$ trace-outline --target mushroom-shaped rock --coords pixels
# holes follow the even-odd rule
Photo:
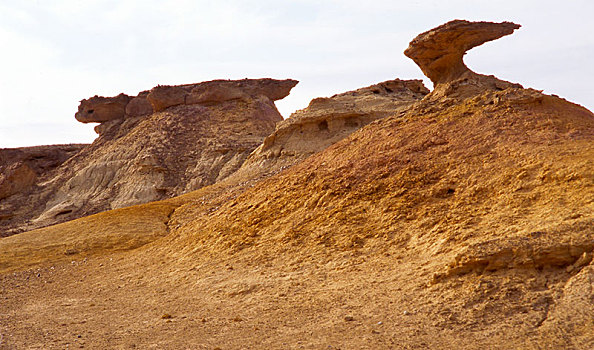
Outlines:
[[[421,69],[426,76],[436,85],[456,80],[466,74],[472,75],[476,74],[466,67],[463,61],[463,55],[469,50],[484,43],[513,33],[520,25],[509,22],[496,23],[490,22],[471,22],[463,20],[453,20],[419,35],[411,41],[408,48],[404,51],[405,55],[413,60]]]
[[[125,115],[126,106],[131,98],[123,93],[115,97],[109,97],[95,96],[91,98],[82,100],[79,106],[78,111],[75,115],[75,118],[80,122],[84,123],[97,122],[101,123],[107,121],[123,118]]]

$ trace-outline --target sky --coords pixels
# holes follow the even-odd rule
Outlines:
[[[81,124],[73,118],[80,100],[96,95],[114,96],[122,92],[131,95],[158,85],[176,85],[218,79],[262,78],[295,79],[300,81],[288,97],[276,103],[285,119],[297,109],[305,108],[311,99],[355,89],[391,79],[422,79],[430,90],[432,85],[415,64],[402,53],[416,35],[453,19],[497,21],[510,21],[523,25],[514,34],[475,48],[465,56],[465,62],[472,70],[560,96],[594,111],[594,20],[594,0],[537,1],[527,0],[450,1],[442,0],[372,1],[350,0],[243,1],[235,0],[202,1],[64,0],[0,0],[0,148],[63,143],[90,143],[97,136],[93,130],[94,124]]]

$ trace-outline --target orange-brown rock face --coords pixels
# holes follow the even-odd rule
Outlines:
[[[85,123],[107,123],[96,126],[95,130],[99,135],[109,129],[112,121],[120,121],[125,118],[144,116],[159,112],[171,107],[182,105],[213,105],[233,100],[242,99],[248,101],[255,96],[262,96],[267,98],[272,102],[286,97],[298,82],[290,79],[283,80],[267,79],[244,79],[242,80],[216,80],[193,84],[174,86],[157,86],[148,91],[144,91],[133,97],[123,94],[113,97],[95,96],[81,101],[75,117],[78,121]]]
[[[134,117],[145,115],[153,114],[153,108],[149,101],[148,102],[147,96],[149,92],[146,91],[131,99],[126,106],[125,113],[127,116]]]
[[[420,67],[423,72],[435,85],[455,80],[470,71],[463,62],[463,55],[469,50],[486,42],[494,40],[506,35],[512,34],[520,25],[509,22],[496,23],[488,22],[472,22],[461,20],[455,20],[418,35],[404,52],[406,56],[410,58]]]
[[[35,183],[36,178],[36,174],[31,168],[31,167],[24,163],[17,163],[12,166],[5,168],[0,175],[0,200],[16,193],[24,191]]]
[[[463,62],[463,56],[469,50],[486,42],[494,40],[512,33],[521,26],[510,22],[495,23],[489,22],[471,22],[463,20],[454,20],[423,33],[412,40],[404,53],[416,63],[427,77],[434,83],[435,89],[432,95],[433,99],[445,96],[458,97],[467,97],[474,94],[480,93],[486,89],[501,90],[511,87],[521,88],[521,85],[508,82],[489,76],[478,74],[470,70]]]
[[[176,86],[157,86],[151,90],[147,97],[148,102],[150,103],[152,107],[154,112],[158,112],[163,110],[169,107],[184,104],[187,93],[182,87]]]
[[[131,98],[122,94],[113,98],[95,97],[82,101],[76,119],[83,122],[102,122],[94,128],[100,136],[93,143],[62,166],[44,174],[37,182],[44,183],[26,195],[15,194],[2,203],[7,211],[11,210],[17,213],[8,221],[0,222],[0,230],[15,232],[64,221],[105,210],[167,198],[211,184],[227,177],[240,167],[249,154],[274,130],[276,123],[283,120],[272,101],[286,96],[297,82],[293,80],[245,79],[236,81],[221,80],[178,86],[160,86]],[[200,103],[187,103],[185,98],[197,91],[204,97]],[[29,176],[20,176],[21,182],[10,182],[19,188],[31,186]],[[0,185],[1,192],[13,194],[22,190]],[[26,172],[26,168],[19,168],[20,173]]]
[[[78,111],[75,115],[75,117],[78,121],[83,123],[100,122],[104,122],[116,119],[120,119],[124,117],[127,103],[128,104],[130,97],[124,94],[121,94],[115,97],[106,97],[96,96],[82,100],[79,106]]]

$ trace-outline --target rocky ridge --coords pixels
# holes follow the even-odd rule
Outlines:
[[[230,348],[252,346],[256,348],[381,348],[540,349],[546,348],[589,349],[594,343],[593,305],[594,177],[594,114],[583,107],[518,85],[468,73],[470,80],[456,75],[439,81],[434,91],[404,111],[373,122],[324,150],[273,176],[244,183],[227,179],[177,198],[106,212],[0,240],[0,269],[11,272],[0,276],[6,311],[0,314],[0,324],[10,346],[70,342],[74,331],[89,345]],[[445,48],[451,43],[475,42],[477,33],[508,24],[456,21],[433,29],[436,38],[456,27],[456,40],[437,39],[434,44]],[[123,308],[122,317],[114,320],[112,312]],[[47,332],[33,334],[29,330],[42,328]]]
[[[265,138],[264,142],[254,151],[246,161],[241,169],[250,168],[255,166],[268,169],[273,169],[293,165],[315,153],[323,150],[373,121],[401,113],[429,93],[420,80],[406,80],[394,79],[344,93],[337,94],[328,98],[317,98],[312,100],[307,108],[295,112],[289,118],[278,123],[274,132]]]
[[[231,175],[239,181],[268,176],[297,163],[311,155],[322,150],[375,120],[404,111],[412,104],[425,96],[429,91],[417,80],[392,80],[325,98],[314,99],[306,109],[297,112],[283,122],[271,101],[285,97],[296,83],[292,80],[280,81],[269,79],[233,81],[220,80],[176,86],[158,86],[133,97],[123,94],[113,97],[95,96],[81,101],[75,118],[82,123],[99,123],[94,129],[100,136],[91,147],[66,166],[45,177],[54,179],[45,184],[44,199],[37,198],[38,203],[47,200],[44,210],[33,213],[30,208],[20,214],[11,209],[22,203],[25,192],[14,191],[15,196],[7,201],[6,207],[14,212],[10,220],[4,222],[4,235],[68,220],[96,212],[159,199],[181,194],[221,180]],[[225,119],[225,114],[239,114],[237,110],[253,101],[254,97],[264,100],[270,106],[257,112],[272,115],[265,131],[258,131],[257,136],[249,130],[242,134],[236,130],[232,132],[234,145],[223,147],[236,148],[238,143],[247,143],[240,158],[231,153],[201,155],[199,176],[187,169],[186,158],[202,151],[191,147],[207,148],[221,142],[211,140],[196,130],[200,122],[176,121],[176,134],[192,133],[194,139],[185,139],[188,148],[180,152],[181,165],[172,165],[179,148],[164,147],[169,137],[152,137],[155,127],[148,122],[156,114],[166,110],[198,115],[221,104],[226,104],[222,117],[207,121],[221,128],[227,128],[239,120]],[[109,184],[124,184],[116,195],[106,190]],[[186,175],[166,176],[168,170],[185,171]],[[267,137],[250,156],[245,158],[263,136]],[[157,164],[165,156],[172,160],[168,165]],[[271,122],[277,122],[276,131],[268,134]],[[168,114],[162,120],[174,120],[180,116]],[[135,165],[129,164],[143,153],[142,160]],[[167,185],[162,185],[165,176],[169,179]],[[92,201],[92,205],[85,204],[86,198]],[[112,158],[116,155],[121,158],[115,162]],[[217,164],[207,164],[215,158]],[[144,170],[134,169],[140,165]],[[33,191],[32,196],[40,196]]]
[[[102,211],[166,198],[197,189],[223,179],[239,168],[245,159],[274,129],[276,123],[282,119],[274,104],[275,100],[285,97],[297,83],[293,80],[246,79],[235,81],[220,80],[179,86],[158,86],[135,97],[121,94],[115,97],[93,97],[82,101],[75,116],[81,122],[99,122],[95,129],[100,134],[93,144],[86,147],[60,166],[47,170],[34,179],[21,167],[27,176],[18,175],[32,190],[18,192],[25,184],[10,189],[10,195],[1,202],[5,211],[10,211],[12,216],[1,221],[0,231],[5,235],[61,222]]]

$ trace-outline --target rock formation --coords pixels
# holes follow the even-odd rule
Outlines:
[[[594,201],[594,114],[582,107],[555,96],[465,71],[437,82],[436,89],[421,100],[376,121],[289,168],[272,176],[238,181],[229,176],[215,184],[175,198],[109,211],[29,232],[0,239],[0,331],[8,348],[45,347],[49,344],[72,344],[74,333],[81,345],[99,348],[119,347],[206,348],[302,348],[443,349],[591,349],[594,342]],[[128,141],[118,146],[139,152],[162,141],[170,149],[176,137],[159,138],[176,116],[207,109],[212,119],[224,111],[245,111],[252,99],[243,97],[212,105],[178,105],[142,119],[149,127],[141,128],[135,118],[105,122],[100,139],[145,136],[154,141],[137,147]],[[439,33],[455,28],[455,37],[446,36],[432,44],[435,48],[467,42],[466,46],[500,34],[484,35],[498,25],[455,21],[427,33]],[[310,113],[308,130],[321,130],[317,116],[339,115],[344,96],[313,102],[303,113]],[[102,172],[97,161],[74,170],[84,175],[69,187],[86,190],[82,183]],[[436,66],[447,72],[460,72],[459,60],[444,60]],[[218,136],[236,124],[205,123],[194,132],[214,127]],[[169,164],[159,158],[146,160],[144,169]],[[109,167],[108,153],[118,149],[113,145],[99,158]],[[294,147],[296,154],[312,152],[307,147]],[[376,102],[389,105],[387,94]],[[353,99],[366,101],[368,91]],[[340,125],[341,119],[322,119]],[[443,52],[461,52],[458,47]]]
[[[86,146],[85,144],[71,144],[69,145],[56,145],[27,147],[8,149],[0,149],[0,222],[8,220],[18,215],[20,205],[9,204],[13,200],[12,196],[16,196],[24,200],[38,187],[40,180],[44,178],[44,175],[51,172]],[[0,229],[0,237],[7,234]]]
[[[18,163],[4,168],[0,176],[0,200],[10,196],[16,193],[23,192],[33,185],[35,182],[37,175],[31,168],[30,166],[25,163]]]
[[[33,181],[26,167],[15,168],[12,173],[18,172],[19,181],[10,181],[12,187],[0,187],[1,191],[15,195],[1,202],[6,211],[13,211],[12,219],[0,221],[0,230],[7,234],[64,221],[105,210],[167,198],[200,188],[225,178],[239,168],[247,157],[274,129],[276,123],[282,119],[273,101],[285,97],[297,83],[293,80],[245,79],[236,81],[221,80],[178,86],[159,86],[133,97],[122,94],[115,97],[94,97],[82,101],[75,116],[81,122],[101,122],[94,128],[100,136],[89,146],[58,168],[43,173],[34,192],[22,192],[23,188],[32,185]]]
[[[75,117],[78,121],[85,123],[100,123],[127,118],[141,116],[163,111],[167,108],[180,105],[210,105],[238,99],[248,100],[255,96],[264,96],[273,102],[289,95],[291,89],[296,85],[297,81],[289,79],[281,81],[272,79],[261,79],[255,80],[246,79],[238,81],[222,80],[217,80],[195,84],[191,84],[175,86],[165,86],[159,85],[148,91],[143,91],[133,98],[123,93],[115,97],[109,97],[95,96],[81,101]],[[99,127],[96,132],[100,133],[105,128]]]
[[[429,93],[420,80],[405,80],[395,79],[355,90],[335,95],[328,98],[317,98],[311,101],[308,107],[293,114],[289,118],[278,123],[274,132],[266,138],[262,144],[253,152],[242,167],[242,170],[256,166],[271,170],[292,165],[315,153],[323,150],[373,121],[401,113]]]
[[[71,157],[88,145],[84,144],[70,144],[68,145],[60,145],[38,146],[7,149],[0,149],[0,200],[11,196],[18,193],[27,192],[29,188],[36,184],[39,176],[51,171],[59,166]]]
[[[116,119],[120,119],[124,117],[127,103],[128,104],[130,97],[124,94],[121,94],[115,97],[107,97],[95,96],[91,98],[82,100],[80,103],[78,111],[75,115],[75,117],[79,122],[86,123],[104,122]]]
[[[415,62],[433,83],[435,88],[433,95],[451,95],[455,92],[466,95],[482,91],[486,88],[501,90],[510,87],[521,87],[521,85],[507,82],[491,76],[480,75],[470,70],[463,62],[463,56],[469,50],[486,42],[494,40],[513,33],[520,25],[509,22],[496,23],[488,22],[471,22],[463,20],[454,20],[418,35],[410,43],[404,54]]]
[[[404,53],[416,63],[424,73],[435,85],[455,80],[466,74],[472,74],[463,61],[464,54],[469,50],[486,42],[498,39],[503,36],[511,34],[521,26],[510,22],[497,23],[487,22],[472,22],[461,20],[455,20],[420,34],[410,42],[409,46]]]

